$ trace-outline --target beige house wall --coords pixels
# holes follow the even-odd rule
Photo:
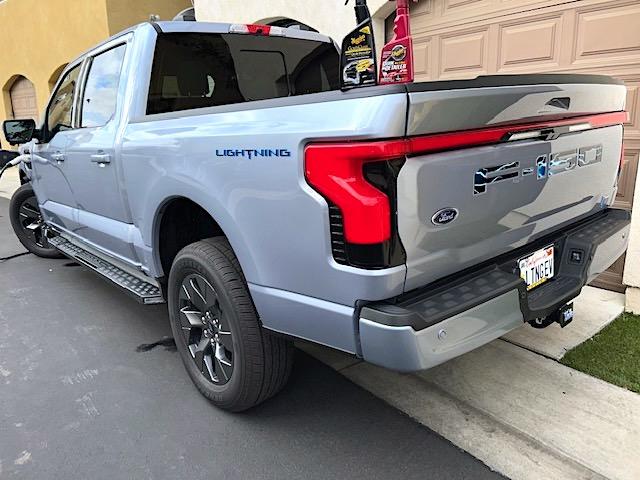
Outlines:
[[[58,0],[5,0],[0,3],[0,81],[2,92],[0,99],[0,122],[11,116],[11,107],[9,91],[15,80],[20,76],[24,76],[34,84],[38,111],[41,112],[48,99],[50,92],[49,81],[56,70],[84,51],[87,47],[108,37],[108,26],[104,0],[86,0],[80,1]]]
[[[200,21],[239,23],[265,23],[282,18],[290,18],[310,26],[340,43],[343,37],[355,27],[354,0],[345,6],[345,0],[254,0],[240,1],[236,0],[195,0],[196,17]],[[387,0],[368,0],[369,8],[374,18],[374,27],[376,38],[380,39],[378,47],[381,48],[384,37],[384,19],[393,11],[395,4]]]
[[[111,35],[123,30],[131,26],[148,20],[151,14],[159,15],[161,20],[170,20],[175,17],[178,13],[193,6],[191,0],[106,0],[106,10],[108,17],[108,25]]]
[[[38,112],[41,117],[55,81],[63,66],[83,52],[112,35],[130,26],[148,19],[150,14],[158,14],[164,20],[171,19],[182,10],[191,6],[190,0],[0,0],[0,119],[0,123],[11,116],[11,102],[9,92],[15,80],[22,75],[34,83]],[[2,134],[0,134],[3,148],[8,147]]]

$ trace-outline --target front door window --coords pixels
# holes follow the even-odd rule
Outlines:
[[[47,111],[46,123],[47,131],[49,134],[49,139],[53,138],[58,131],[73,129],[72,121],[74,105],[74,96],[77,83],[80,72],[80,64],[67,73],[53,96]]]

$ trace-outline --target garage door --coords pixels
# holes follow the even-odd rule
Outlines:
[[[416,65],[416,79],[420,81],[471,78],[481,75],[553,72],[600,73],[614,76],[624,80],[628,87],[628,109],[630,113],[630,120],[625,129],[625,163],[616,204],[620,208],[631,209],[640,153],[640,4],[639,0],[625,1],[582,0],[574,2],[521,0],[421,0],[412,7],[412,25],[415,41]],[[597,281],[597,285],[616,290],[623,290],[622,279],[624,263],[623,257]]]
[[[15,81],[10,90],[11,105],[13,113],[13,118],[18,119],[26,119],[31,118],[37,121],[38,116],[35,89],[33,83],[26,78],[21,76]]]

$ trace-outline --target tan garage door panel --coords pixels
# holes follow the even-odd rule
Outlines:
[[[471,78],[481,75],[554,72],[603,73],[623,79],[628,87],[627,108],[631,118],[625,128],[625,161],[616,203],[619,208],[631,209],[640,155],[640,2],[636,0],[589,0],[567,1],[503,0],[422,0],[412,8],[412,28],[415,34],[416,80],[420,81]],[[604,277],[602,284],[608,288],[621,289],[624,260],[620,259]]]
[[[560,65],[562,22],[562,15],[553,14],[526,21],[506,22],[499,25],[498,34],[497,71],[504,73],[511,69],[530,68],[529,64],[534,63],[540,68],[550,69]],[[533,37],[537,41],[530,41]]]
[[[617,6],[620,2],[611,2],[607,4],[578,9],[576,13],[575,54],[573,65],[597,63],[595,64],[605,64],[635,62],[640,61],[640,4],[635,1]]]
[[[456,32],[448,35],[446,34],[441,35],[439,39],[439,56],[440,60],[436,74],[439,79],[459,77],[460,76],[475,76],[487,73],[487,59],[489,56],[489,32],[488,28],[481,28],[479,29],[472,29],[462,32]]]
[[[415,20],[413,31],[418,33],[436,28],[445,28],[453,26],[459,26],[465,23],[476,23],[482,21],[491,20],[495,17],[527,12],[564,3],[557,0],[419,0],[418,4],[412,5],[412,16]]]
[[[413,18],[415,36],[418,80],[461,78],[469,78],[481,74],[569,71],[608,72],[617,75],[640,73],[640,4],[636,1],[577,1],[506,15],[500,15],[471,22],[461,17],[458,24],[442,23],[437,11],[424,15],[418,15]],[[428,1],[416,4],[417,11],[432,4]]]
[[[631,140],[635,142],[640,142],[640,64],[638,67],[639,72],[635,75],[619,75],[624,80],[628,90],[627,97],[627,109],[629,113],[629,121],[625,127],[625,136],[627,140]],[[638,28],[640,29],[640,24]]]

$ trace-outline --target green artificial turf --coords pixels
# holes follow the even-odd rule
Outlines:
[[[624,313],[592,338],[568,352],[561,360],[563,364],[621,387],[640,393],[640,316]]]

